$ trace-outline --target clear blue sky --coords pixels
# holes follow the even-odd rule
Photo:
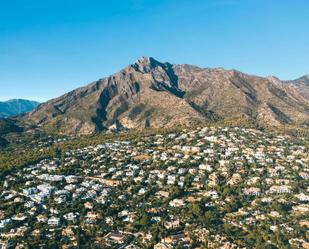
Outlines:
[[[133,62],[142,55],[151,56],[162,61],[193,64],[203,67],[223,67],[227,69],[235,68],[244,72],[263,76],[275,75],[282,79],[293,79],[309,73],[309,0],[108,0],[0,0],[0,100],[11,98],[27,98],[42,101],[55,97],[75,88],[113,73]]]

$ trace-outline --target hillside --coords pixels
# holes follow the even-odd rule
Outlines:
[[[201,68],[190,65],[175,65],[168,63],[162,63],[150,57],[143,57],[119,72],[58,97],[40,105],[37,109],[26,115],[23,119],[44,127],[68,134],[88,134],[108,129],[157,127],[170,127],[176,125],[187,125],[243,117],[261,126],[278,126],[290,124],[303,124],[309,121],[309,101],[308,96],[301,94],[298,88],[274,77],[264,78],[245,74],[235,70]]]
[[[286,83],[295,88],[301,95],[307,99],[309,99],[309,75],[306,75],[298,79],[290,81],[286,81]]]
[[[0,136],[2,136],[12,132],[21,132],[22,130],[22,128],[18,126],[14,120],[8,119],[0,118]]]

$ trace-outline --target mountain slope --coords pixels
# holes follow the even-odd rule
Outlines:
[[[291,81],[284,82],[290,85],[296,89],[304,98],[309,99],[309,75],[306,75],[298,79]]]
[[[26,100],[22,99],[11,99],[13,100],[3,101],[5,102],[0,102],[0,117],[5,117],[14,116],[27,112],[31,111],[39,105],[39,103],[35,101]]]
[[[2,136],[12,132],[21,132],[23,129],[19,126],[17,124],[14,120],[7,118],[0,118],[0,136]]]
[[[143,57],[131,65],[109,77],[101,79],[86,86],[72,91],[58,98],[46,102],[24,117],[24,119],[46,127],[50,127],[64,133],[74,133],[87,134],[107,129],[114,126],[132,128],[157,127],[168,127],[179,124],[189,125],[207,121],[213,121],[242,116],[247,117],[262,125],[301,124],[309,120],[309,102],[293,87],[273,77],[265,78],[243,74],[234,70],[212,69],[204,69],[189,65],[173,65],[169,63],[161,63],[150,57]]]

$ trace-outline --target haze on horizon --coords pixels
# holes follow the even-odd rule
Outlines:
[[[222,67],[228,69],[236,69],[246,73],[263,76],[274,75],[284,80],[295,79],[309,73],[307,56],[309,52],[309,33],[305,31],[309,26],[309,2],[305,0],[270,1],[266,0],[198,0],[194,1],[182,0],[123,0],[107,1],[65,0],[42,1],[34,0],[28,2],[18,0],[2,3],[0,11],[0,80],[1,89],[0,101],[15,98],[20,98],[43,101],[56,97],[85,84],[116,72],[143,55],[151,56],[159,60],[179,64],[187,63],[203,67]]]

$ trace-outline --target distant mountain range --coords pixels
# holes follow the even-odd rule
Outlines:
[[[9,117],[14,116],[31,111],[39,105],[39,102],[22,99],[11,99],[13,100],[3,101],[5,102],[0,102],[0,117]]]
[[[23,117],[24,121],[31,122],[44,127],[48,127],[67,134],[88,134],[109,129],[159,127],[169,127],[177,125],[189,125],[212,121],[218,121],[243,117],[261,126],[304,125],[309,125],[309,96],[308,75],[294,81],[282,81],[275,77],[261,77],[250,75],[234,70],[225,70],[221,68],[201,68],[190,65],[176,65],[160,62],[150,57],[142,57],[134,63],[128,66],[119,72],[72,91],[40,105],[34,110]]]

